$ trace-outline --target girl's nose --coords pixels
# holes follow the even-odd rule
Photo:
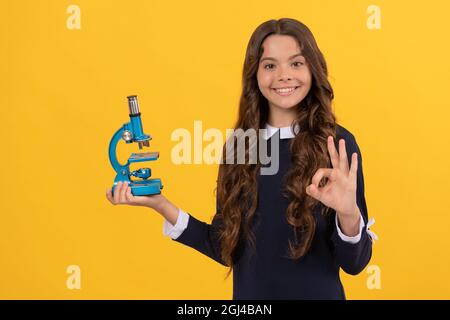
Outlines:
[[[285,81],[292,80],[292,78],[289,73],[287,69],[283,68],[280,68],[280,75],[279,73],[278,77],[280,81]]]
[[[292,77],[288,75],[284,74],[282,74],[279,78],[280,81],[285,81],[292,80]]]

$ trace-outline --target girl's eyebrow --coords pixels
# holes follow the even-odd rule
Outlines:
[[[261,59],[260,62],[261,62],[265,60],[269,60],[278,61],[275,58],[271,57],[265,57]],[[301,56],[303,57],[302,53],[298,53],[294,55],[290,57],[289,56],[289,60],[290,60],[296,57]]]

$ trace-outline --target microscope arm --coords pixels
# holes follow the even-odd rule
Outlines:
[[[124,124],[121,128],[116,131],[111,140],[109,146],[109,156],[110,162],[115,171],[119,174],[126,175],[129,171],[129,163],[123,164],[119,163],[119,162],[117,158],[116,149],[118,142],[122,139],[122,135],[123,133],[126,129],[128,125],[129,124]]]

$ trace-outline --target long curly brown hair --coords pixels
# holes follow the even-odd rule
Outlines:
[[[234,129],[257,130],[265,127],[269,113],[268,101],[259,90],[256,76],[260,59],[263,52],[263,42],[270,34],[290,35],[296,39],[312,75],[311,88],[307,95],[295,108],[297,114],[292,126],[299,124],[301,129],[291,141],[289,146],[292,154],[292,165],[284,180],[286,191],[283,195],[291,198],[286,214],[287,221],[294,228],[295,242],[289,241],[289,251],[291,259],[298,259],[304,256],[310,248],[315,233],[316,223],[312,210],[318,201],[307,195],[304,188],[309,185],[314,174],[320,167],[332,167],[327,148],[327,137],[331,135],[336,139],[336,118],[331,109],[333,90],[327,78],[328,74],[326,62],[310,30],[302,23],[293,19],[284,18],[277,20],[270,20],[263,23],[253,32],[248,44],[243,68],[242,89],[238,117]],[[221,258],[230,267],[227,277],[231,272],[235,263],[239,244],[242,239],[248,239],[253,246],[255,242],[250,226],[257,207],[258,197],[257,178],[261,165],[258,159],[256,163],[234,164],[225,163],[226,146],[224,146],[223,153],[218,175],[217,188],[218,214],[222,221],[222,228],[218,231],[221,245]],[[247,160],[250,147],[246,144],[245,151]],[[323,207],[322,214],[326,214],[330,209]],[[320,186],[327,182],[322,180]]]

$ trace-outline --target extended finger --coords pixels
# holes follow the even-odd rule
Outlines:
[[[347,154],[346,152],[345,141],[344,139],[340,139],[339,142],[339,157],[340,161],[339,162],[340,170],[344,172],[346,174],[348,174],[349,169],[348,162]]]
[[[318,188],[320,181],[321,181],[323,177],[331,177],[331,176],[333,169],[327,168],[321,168],[317,170],[312,179],[312,184],[316,185]]]
[[[349,175],[352,179],[356,181],[357,174],[358,162],[358,155],[357,153],[353,153],[352,156],[350,171]]]
[[[339,168],[339,159],[337,151],[334,143],[334,139],[333,136],[329,136],[328,139],[327,146],[328,144],[328,149],[333,168]]]

